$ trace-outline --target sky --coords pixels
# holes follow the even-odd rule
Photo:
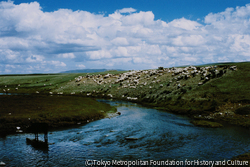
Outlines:
[[[63,71],[82,69],[115,69],[134,70],[153,69],[160,66],[169,67],[188,65],[196,65],[221,62],[237,62],[250,61],[250,0],[244,0],[131,0],[76,0],[72,1],[66,0],[39,0],[35,1],[27,0],[0,1],[0,74],[56,73]]]

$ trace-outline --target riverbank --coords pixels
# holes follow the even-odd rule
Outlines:
[[[0,104],[1,111],[0,116],[0,134],[6,134],[18,132],[26,132],[28,126],[32,123],[47,123],[51,127],[62,127],[66,126],[77,125],[86,123],[109,116],[109,114],[116,113],[116,108],[109,105],[105,103],[98,102],[94,99],[82,97],[64,96],[60,96],[56,95],[52,96],[32,95],[1,95],[0,98],[1,103]]]
[[[88,97],[101,98],[109,98],[134,102],[150,107],[152,107],[177,114],[187,115],[195,119],[210,121],[215,122],[225,121],[232,124],[243,126],[249,129],[250,125],[249,109],[244,112],[237,112],[250,104],[250,90],[249,86],[250,70],[250,62],[243,62],[241,63],[226,63],[198,66],[178,67],[166,68],[160,67],[157,69],[134,71],[113,71],[97,73],[63,74],[50,74],[18,75],[0,76],[0,92],[5,93],[27,93],[39,95],[64,95]]]
[[[187,115],[195,119],[217,122],[224,121],[249,128],[250,122],[249,111],[241,113],[235,111],[250,105],[250,90],[249,86],[250,70],[250,62],[243,62],[241,63],[224,63],[199,66],[178,67],[167,68],[159,67],[158,69],[134,71],[113,71],[97,73],[64,74],[22,75],[18,75],[0,76],[0,92],[5,93],[27,93],[39,95],[64,95],[88,97],[101,98],[109,98],[134,102],[150,107],[152,107],[177,114]]]
[[[248,78],[250,78],[250,62],[243,62],[241,63],[230,63],[196,66],[164,68],[160,67],[154,70],[126,71],[111,71],[107,72],[86,74],[87,73],[75,74],[68,74],[18,75],[0,76],[0,86],[2,93],[27,93],[39,95],[64,95],[88,97],[101,98],[110,98],[134,102],[150,107],[152,107],[177,114],[187,115],[195,119],[217,122],[225,121],[232,124],[243,126],[249,128],[250,124],[249,110],[242,113],[235,111],[243,109],[250,104],[250,91]]]

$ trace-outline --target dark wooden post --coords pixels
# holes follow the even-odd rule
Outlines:
[[[46,133],[48,132],[44,133],[44,139],[45,143],[48,143],[48,133]]]
[[[38,133],[35,133],[35,140],[38,141]]]
[[[46,123],[32,123],[30,127],[29,128],[30,132],[34,133],[35,135],[35,140],[38,141],[38,134],[40,133],[44,133],[44,140],[46,144],[48,141],[48,124]]]

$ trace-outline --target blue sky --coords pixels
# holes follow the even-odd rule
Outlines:
[[[47,12],[52,12],[62,8],[66,9],[70,9],[74,11],[81,10],[88,11],[92,13],[100,13],[111,14],[118,9],[127,8],[131,7],[140,11],[153,11],[154,15],[155,15],[155,19],[161,19],[168,22],[178,18],[186,17],[184,18],[195,20],[199,18],[201,19],[211,12],[215,13],[220,12],[224,10],[229,7],[243,6],[249,2],[249,0],[76,0],[72,1],[68,0],[38,0],[43,10]],[[14,3],[17,4],[34,2],[31,0],[15,0]]]
[[[156,68],[159,66],[168,67],[186,65],[193,65],[220,62],[231,62],[250,61],[250,2],[245,0],[127,0],[76,0],[72,1],[66,0],[40,0],[36,1],[26,0],[16,0],[14,1],[0,1],[0,74],[37,73],[51,73],[69,70],[89,68],[126,69],[136,69],[134,70]]]

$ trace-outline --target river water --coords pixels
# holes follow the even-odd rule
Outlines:
[[[58,129],[49,132],[49,150],[36,148],[31,145],[26,144],[26,138],[34,138],[34,135],[21,133],[7,136],[0,139],[0,161],[5,162],[7,166],[84,166],[87,159],[88,160],[143,160],[147,161],[152,160],[178,160],[182,161],[189,160],[227,160],[235,156],[249,151],[250,147],[249,130],[238,127],[228,126],[216,129],[208,128],[196,127],[191,124],[188,117],[181,116],[148,108],[143,107],[134,103],[108,100],[97,100],[116,106],[121,115],[116,117],[99,120],[80,126],[73,127],[66,129]],[[131,137],[138,138],[138,140],[126,140],[125,137]],[[43,140],[43,135],[39,134],[40,140]]]

